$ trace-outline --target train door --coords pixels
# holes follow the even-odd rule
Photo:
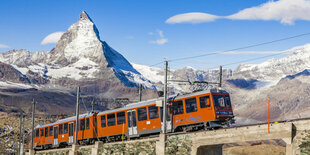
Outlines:
[[[171,117],[171,110],[169,105],[167,105],[167,113],[166,126],[166,130],[167,132],[171,132],[172,128]],[[161,119],[161,129],[163,132],[163,109],[164,108],[160,107]]]
[[[69,139],[68,143],[71,144],[73,143],[73,122],[70,122],[69,125]]]
[[[137,125],[136,114],[136,110],[130,110],[128,111],[127,112],[128,128],[128,130],[129,136],[133,136],[138,134],[137,131]]]
[[[58,126],[54,126],[54,145],[58,145]]]

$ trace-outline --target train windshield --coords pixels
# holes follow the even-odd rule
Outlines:
[[[216,107],[231,107],[231,104],[229,96],[219,95],[213,95],[214,105]]]

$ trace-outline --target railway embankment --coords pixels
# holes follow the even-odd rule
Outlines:
[[[268,124],[262,124],[227,128],[217,130],[205,131],[201,131],[189,133],[169,134],[165,136],[161,134],[159,137],[135,140],[130,140],[122,142],[107,143],[97,142],[93,145],[85,146],[78,146],[74,145],[70,148],[49,150],[44,151],[30,152],[28,153],[37,154],[64,154],[72,155],[77,153],[82,155],[87,154],[97,155],[108,154],[122,155],[131,154],[147,155],[154,154],[189,154],[193,155],[200,154],[222,154],[223,150],[222,148],[223,144],[264,140],[282,139],[286,144],[285,151],[287,155],[297,155],[309,153],[310,148],[310,119],[303,120],[298,120],[287,122],[274,123],[270,125],[270,132],[268,132]]]

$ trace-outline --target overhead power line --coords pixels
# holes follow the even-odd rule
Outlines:
[[[209,53],[193,56],[186,57],[173,59],[167,60],[171,62],[174,61],[178,61],[183,60],[196,58],[201,57],[213,55],[220,54],[227,52],[239,50],[255,47],[264,45],[271,44],[277,42],[283,41],[295,38],[298,38],[303,36],[310,35],[310,32],[306,33],[305,33],[297,35],[284,38],[279,39],[266,42],[250,45],[237,48],[235,48],[227,50],[216,52]]]
[[[279,53],[265,56],[253,58],[243,60],[235,62],[229,63],[222,65],[223,66],[228,66],[236,64],[240,64],[241,63],[253,61],[265,58],[274,56],[279,55],[290,52],[292,51],[287,50],[289,51],[284,51]],[[211,67],[213,68],[208,68],[208,70],[210,69],[214,69],[219,67]]]
[[[214,52],[210,53],[203,54],[199,55],[185,57],[173,59],[167,60],[168,62],[172,62],[184,60],[198,58],[208,56],[225,53],[238,50],[246,49],[259,46],[270,44],[287,40],[301,37],[305,36],[310,35],[310,32],[306,33],[305,33],[288,37],[279,39],[266,42],[256,44],[240,47],[227,50]],[[237,62],[226,64],[221,66],[226,66],[239,63],[250,61],[258,59],[261,59],[267,57],[278,55],[285,53],[284,51],[283,53],[279,53],[262,57],[255,58],[251,59],[249,59]],[[155,64],[148,66],[151,67],[156,66],[163,63],[165,61],[162,61]]]

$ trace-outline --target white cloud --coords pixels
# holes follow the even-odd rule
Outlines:
[[[210,22],[215,20],[221,17],[205,13],[197,12],[192,12],[190,13],[179,14],[174,16],[173,16],[166,20],[166,23],[170,24],[185,23],[193,23],[193,24],[197,23]]]
[[[234,55],[249,54],[263,54],[261,55],[270,54],[281,54],[279,53],[288,54],[283,52],[284,51],[229,51],[225,52],[227,51],[223,52],[221,51],[216,53],[223,54],[230,54]]]
[[[0,48],[9,48],[9,46],[4,44],[0,44]]]
[[[276,1],[269,1],[258,6],[253,7],[244,9],[234,14],[226,16],[218,16],[210,14],[198,12],[193,12],[175,15],[164,21],[169,24],[186,23],[198,23],[211,22],[217,20],[215,19],[224,18],[234,20],[274,20],[279,21],[283,24],[292,25],[294,24],[296,20],[303,20],[310,21],[310,0],[280,0]]]
[[[56,43],[57,43],[59,39],[60,39],[64,32],[55,32],[53,33],[52,33],[47,36],[42,40],[41,45],[49,44]]]
[[[280,0],[278,1],[270,1],[259,6],[244,9],[235,14],[226,17],[226,18],[236,20],[275,20],[279,21],[284,24],[287,24],[292,25],[297,20],[310,20],[310,1],[308,0]]]
[[[150,41],[150,43],[155,44],[162,45],[168,42],[168,39],[164,38],[160,39],[159,39],[152,41]]]
[[[162,45],[168,42],[168,39],[166,38],[165,37],[162,30],[157,30],[156,32],[158,33],[159,37],[159,39],[151,41],[150,42],[150,43],[155,44]],[[150,32],[149,31],[149,35],[153,35],[156,33]]]

